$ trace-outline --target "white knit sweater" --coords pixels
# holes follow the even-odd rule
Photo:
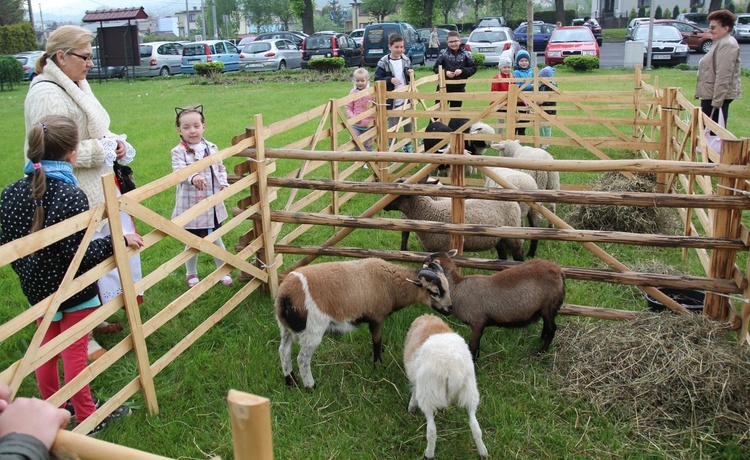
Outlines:
[[[105,152],[99,139],[118,137],[109,130],[110,117],[92,92],[87,80],[75,82],[62,72],[52,59],[48,59],[42,73],[33,80],[25,100],[25,122],[27,135],[33,125],[44,116],[53,115],[67,116],[75,121],[79,129],[80,143],[74,168],[74,175],[78,178],[79,186],[86,192],[91,208],[105,201],[100,175],[112,172],[112,166],[105,164]],[[28,149],[27,139],[24,146],[24,158]]]

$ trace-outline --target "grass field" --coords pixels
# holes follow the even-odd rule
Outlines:
[[[424,416],[406,412],[410,392],[402,366],[403,341],[410,322],[428,309],[420,307],[407,308],[391,316],[385,323],[383,363],[373,368],[369,333],[365,327],[350,335],[325,338],[312,360],[317,387],[312,391],[285,388],[278,359],[278,330],[272,309],[272,298],[256,292],[155,379],[161,413],[148,417],[140,395],[127,403],[136,410],[133,416],[107,428],[99,438],[166,456],[185,459],[232,458],[231,430],[225,400],[229,388],[266,396],[271,399],[275,456],[280,459],[350,459],[421,458],[425,445]],[[477,372],[482,402],[477,413],[491,458],[547,459],[694,458],[748,458],[748,438],[717,436],[711,431],[695,432],[686,426],[678,440],[644,436],[632,429],[632,421],[617,416],[616,410],[604,416],[586,401],[564,397],[554,373],[555,341],[547,354],[538,354],[540,323],[525,329],[487,329]],[[208,127],[206,138],[225,148],[260,112],[267,125],[348,94],[349,82],[273,82],[196,85],[188,77],[93,84],[94,91],[112,118],[112,131],[126,133],[138,152],[134,167],[139,185],[171,173],[169,151],[179,140],[174,129],[174,107],[204,103]],[[26,85],[17,90],[1,93],[0,116],[6,121],[2,136],[6,153],[0,173],[0,186],[21,178],[23,134],[23,103]],[[237,289],[217,286],[147,342],[154,361],[225,300]],[[475,459],[476,453],[464,412],[454,408],[437,415],[437,459]],[[566,302],[643,310],[646,304],[638,290],[601,284],[568,281]],[[628,265],[656,259],[689,273],[697,271],[694,261],[682,265],[678,250],[608,246]],[[541,242],[538,256],[567,265],[600,267],[600,262],[574,244]],[[179,270],[147,293],[141,314],[147,319],[184,290],[184,273]],[[92,384],[93,393],[104,400],[132,379],[136,371],[135,360],[125,358]],[[7,308],[0,312],[0,322],[27,306],[9,266],[0,269],[0,287],[6,294]],[[398,247],[399,234],[355,233],[345,241],[349,245],[389,250]],[[663,69],[652,72],[663,86],[678,86],[691,96],[695,83],[695,73]],[[33,330],[0,344],[0,368],[19,358]],[[748,103],[738,100],[731,105],[729,129],[741,137],[748,132]],[[148,205],[162,215],[170,215],[174,196],[166,194],[153,198]],[[156,258],[143,261],[146,273],[158,265],[160,259],[181,251],[179,244],[165,244]],[[20,394],[36,395],[34,378],[26,378]],[[565,323],[584,319],[560,318],[557,340],[565,340]],[[573,150],[552,147],[553,155],[574,158]],[[204,255],[198,270],[208,272],[214,264]],[[465,337],[470,336],[467,328],[451,319],[452,326]],[[491,78],[495,69],[484,69],[474,78]],[[346,209],[353,214],[362,209],[363,203],[351,203]],[[102,337],[103,345],[110,346],[122,337]],[[563,181],[586,182],[587,177],[563,177]],[[585,83],[569,82],[568,88],[583,90]],[[471,83],[468,92],[487,87]],[[414,237],[410,249],[421,250]],[[612,75],[621,71],[609,70],[599,74]],[[557,76],[572,76],[561,69]],[[747,95],[750,88],[743,80]]]

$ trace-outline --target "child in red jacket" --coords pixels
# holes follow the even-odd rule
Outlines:
[[[492,78],[494,79],[502,79],[513,78],[512,69],[513,55],[509,52],[503,52],[499,58],[498,67],[500,72]],[[493,82],[491,86],[491,92],[507,92],[509,89],[510,82],[501,82]],[[504,118],[499,118],[498,121],[499,125],[497,133],[503,133],[503,126],[505,122]],[[497,111],[502,114],[503,117],[506,112],[505,108]]]

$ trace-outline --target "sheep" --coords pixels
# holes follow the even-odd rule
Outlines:
[[[438,275],[429,270],[419,270],[392,264],[377,258],[340,262],[328,262],[303,267],[289,273],[280,284],[274,306],[281,337],[279,352],[283,372],[287,385],[292,385],[296,382],[292,370],[291,353],[294,340],[301,344],[297,359],[303,383],[306,388],[313,388],[315,383],[311,371],[311,359],[325,332],[350,332],[362,323],[368,323],[373,342],[373,363],[381,362],[381,343],[382,323],[388,315],[406,306],[416,303],[430,306],[439,312],[448,315],[452,313],[451,302],[447,281],[443,274]]]
[[[545,160],[555,160],[546,150],[530,146],[525,146],[521,145],[520,141],[508,139],[491,144],[494,149],[498,150],[500,155],[504,157],[512,157],[524,159]],[[537,183],[539,190],[560,190],[560,179],[559,172],[555,171],[551,171],[521,170],[534,178]],[[548,208],[554,213],[556,212],[556,205],[552,202]]]
[[[482,439],[482,432],[476,417],[476,413],[480,400],[472,358],[468,346],[462,337],[456,333],[442,320],[435,315],[425,314],[414,320],[407,333],[404,349],[404,369],[413,390],[408,407],[409,412],[413,412],[419,406],[427,420],[427,446],[423,456],[429,459],[434,457],[436,438],[436,427],[434,417],[436,412],[447,407],[454,402],[467,410],[470,428],[480,456],[486,457],[488,453]]]
[[[538,190],[537,184],[533,177],[523,172],[509,168],[495,167],[486,167],[487,170],[498,175],[507,181],[517,189],[522,190],[529,190],[533,191]],[[541,215],[535,210],[530,207],[528,203],[524,202],[519,202],[522,218],[527,217],[529,222],[529,227],[539,227],[541,220]],[[537,240],[530,240],[530,247],[526,257],[534,258],[537,247]],[[496,182],[489,177],[485,177],[485,186],[489,188],[494,187],[500,187]]]
[[[425,259],[423,267],[428,268],[438,274],[444,273],[448,280],[450,289],[454,316],[471,327],[470,350],[475,361],[478,360],[481,337],[486,326],[524,327],[542,318],[543,324],[541,336],[542,342],[541,351],[546,351],[554,337],[556,329],[555,319],[562,304],[565,294],[564,274],[558,265],[549,260],[535,259],[491,275],[459,275],[452,257],[456,255],[456,249],[449,252],[432,254]]]
[[[465,204],[465,220],[467,224],[476,224],[498,226],[521,227],[521,212],[519,203],[477,199],[466,199]],[[452,222],[452,204],[450,198],[442,198],[434,199],[430,197],[401,195],[383,208],[387,211],[399,210],[407,218],[411,219],[441,222]],[[467,236],[464,242],[464,249],[468,251],[480,251],[495,248],[499,259],[506,260],[508,251],[515,261],[524,261],[523,240],[497,237]],[[451,238],[449,234],[440,233],[416,232],[419,239],[426,252],[449,251]],[[401,251],[408,251],[408,232],[402,232]]]

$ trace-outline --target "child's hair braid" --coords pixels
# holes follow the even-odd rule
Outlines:
[[[79,138],[77,125],[69,117],[53,115],[43,118],[31,128],[28,134],[28,147],[27,156],[33,165],[34,169],[31,182],[31,194],[30,198],[34,203],[35,210],[30,231],[31,234],[43,228],[45,215],[43,205],[43,198],[46,191],[46,176],[41,165],[42,160],[62,161],[68,153],[77,149]]]

